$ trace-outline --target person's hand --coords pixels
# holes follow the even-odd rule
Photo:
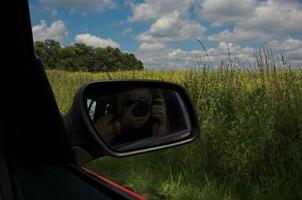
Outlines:
[[[119,120],[122,126],[122,128],[139,128],[143,126],[146,123],[150,116],[150,113],[146,115],[141,117],[137,117],[132,114],[132,111],[133,107],[137,104],[132,104],[132,105],[128,107],[124,107],[123,110],[123,114],[120,120]]]
[[[155,104],[155,105],[152,106],[151,115],[153,118],[158,119],[159,123],[166,123],[166,109],[164,105],[165,104],[163,99],[159,98],[158,98],[154,100]]]

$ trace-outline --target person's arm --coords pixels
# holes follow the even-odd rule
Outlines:
[[[152,106],[152,117],[156,119],[157,120],[154,124],[152,128],[152,133],[156,135],[159,135],[166,134],[168,130],[167,126],[167,122],[166,109],[165,104],[163,99],[162,99],[159,98],[154,101],[158,104]]]
[[[112,120],[114,116],[112,115],[108,115],[106,116],[105,116],[96,121],[95,126],[97,130],[97,131],[106,142],[108,143],[115,137],[121,133],[121,125],[119,121],[118,120],[112,121]]]
[[[148,119],[150,115],[151,114],[141,117],[136,117],[132,115],[131,110],[133,106],[131,106],[131,107],[124,110],[124,114],[121,118],[117,120],[113,120],[114,116],[113,114],[107,115],[103,117],[102,117],[96,121],[95,126],[98,132],[104,140],[108,143],[117,136],[121,134],[123,129],[133,128],[135,129],[140,127],[144,125]]]

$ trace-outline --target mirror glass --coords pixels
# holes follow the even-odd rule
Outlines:
[[[176,91],[168,89],[132,87],[130,88],[101,90],[95,91],[86,96],[87,113],[92,122],[97,133],[108,146],[117,151],[121,151],[132,150],[164,144],[182,139],[190,134],[191,128],[189,116],[184,103],[181,97]]]

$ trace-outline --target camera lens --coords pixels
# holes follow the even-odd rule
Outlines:
[[[150,101],[149,101],[145,98],[141,97],[143,98],[139,98],[136,103],[132,110],[132,114],[137,117],[141,117],[146,115],[151,112],[151,108]]]

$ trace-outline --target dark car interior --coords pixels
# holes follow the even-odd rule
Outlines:
[[[117,157],[123,157],[172,147],[191,142],[197,138],[199,131],[198,119],[192,102],[185,88],[180,85],[163,81],[145,80],[121,80],[97,81],[83,84],[75,95],[73,103],[69,111],[65,116],[61,115],[54,95],[43,65],[34,52],[33,37],[28,0],[15,0],[7,2],[4,9],[8,11],[2,19],[8,25],[2,25],[5,29],[2,50],[2,65],[0,71],[0,183],[0,200],[51,200],[118,199],[145,199],[134,192],[80,166],[85,163],[106,155]],[[147,101],[148,98],[133,93],[134,97],[139,97],[128,112],[138,116],[149,117],[152,109],[152,133],[154,137],[143,137],[137,141],[130,141],[125,148],[116,150],[105,143],[92,123],[91,116],[92,107],[89,103],[93,98],[85,98],[88,91],[104,93],[104,88],[110,89],[128,87],[133,88],[138,87],[147,89],[151,88],[171,95],[158,95],[154,101]],[[162,99],[157,97],[163,97],[169,105],[165,107]],[[127,129],[129,134],[133,134],[132,129]],[[123,123],[129,126],[130,121]],[[166,128],[166,119],[169,124]],[[104,129],[99,133],[105,133]],[[114,136],[109,130],[110,136]]]
[[[5,20],[10,26],[9,31],[4,32],[9,43],[3,47],[7,50],[2,53],[2,63],[0,75],[1,84],[0,131],[0,200],[27,199],[75,199],[132,199],[130,196],[107,185],[74,165],[74,159],[60,113],[43,67],[40,61],[35,58],[33,47],[33,42],[28,4],[27,0],[20,0],[16,1],[10,1],[4,8],[10,11],[6,14]]]

